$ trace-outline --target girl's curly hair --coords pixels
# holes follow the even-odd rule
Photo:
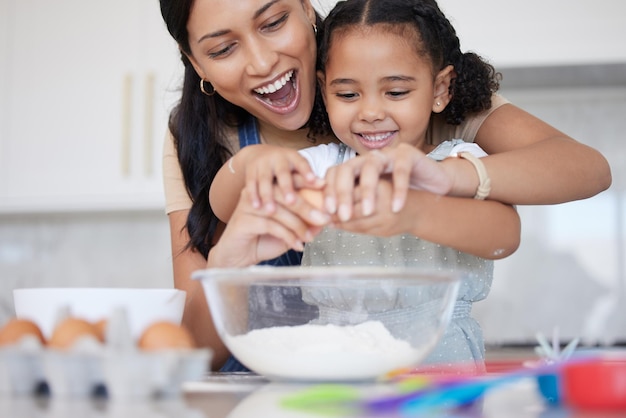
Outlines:
[[[463,53],[460,49],[460,43],[454,28],[434,0],[350,0],[339,2],[324,21],[320,31],[317,64],[317,70],[324,72],[328,58],[328,54],[333,37],[341,34],[356,27],[368,27],[377,25],[392,33],[415,39],[416,52],[430,61],[435,74],[448,65],[453,65],[455,75],[450,86],[451,100],[442,113],[447,124],[457,125],[464,121],[467,114],[483,111],[491,107],[491,96],[498,90],[501,76],[493,67],[477,54],[469,52]],[[332,132],[321,94],[318,93],[310,123],[311,132],[316,135],[326,135]]]

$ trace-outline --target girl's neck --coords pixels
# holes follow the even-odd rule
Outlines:
[[[324,143],[336,141],[334,138],[317,138],[316,141],[312,141],[307,135],[309,130],[305,128],[293,131],[283,130],[264,122],[257,120],[258,127],[261,143],[295,149],[300,149]]]

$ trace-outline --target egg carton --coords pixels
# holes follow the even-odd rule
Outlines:
[[[124,312],[117,312],[109,319],[104,344],[90,335],[77,338],[71,347],[63,350],[45,346],[33,336],[27,335],[13,345],[0,347],[0,394],[26,395],[37,394],[38,388],[46,387],[53,397],[91,397],[103,392],[111,399],[138,399],[174,397],[180,395],[183,382],[197,380],[207,373],[212,354],[210,349],[164,349],[147,351],[139,348],[130,333]]]
[[[41,343],[35,336],[27,335],[12,345],[0,347],[0,393],[7,393],[21,395],[33,393],[45,380],[45,376],[41,359],[43,355],[44,349]]]

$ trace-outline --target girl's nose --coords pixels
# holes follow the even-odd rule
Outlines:
[[[383,105],[381,101],[374,98],[368,98],[361,101],[361,105],[359,115],[360,119],[364,121],[371,122],[382,120],[385,118],[385,113]]]

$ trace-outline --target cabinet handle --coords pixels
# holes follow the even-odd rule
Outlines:
[[[146,177],[152,177],[153,173],[153,133],[154,111],[154,97],[155,75],[153,72],[149,72],[145,78],[144,93],[144,115],[143,126],[144,124],[143,147],[144,173]]]
[[[130,177],[130,172],[131,139],[131,135],[132,91],[133,79],[131,74],[128,73],[124,76],[122,88],[122,121],[121,144],[121,172],[124,177]]]

